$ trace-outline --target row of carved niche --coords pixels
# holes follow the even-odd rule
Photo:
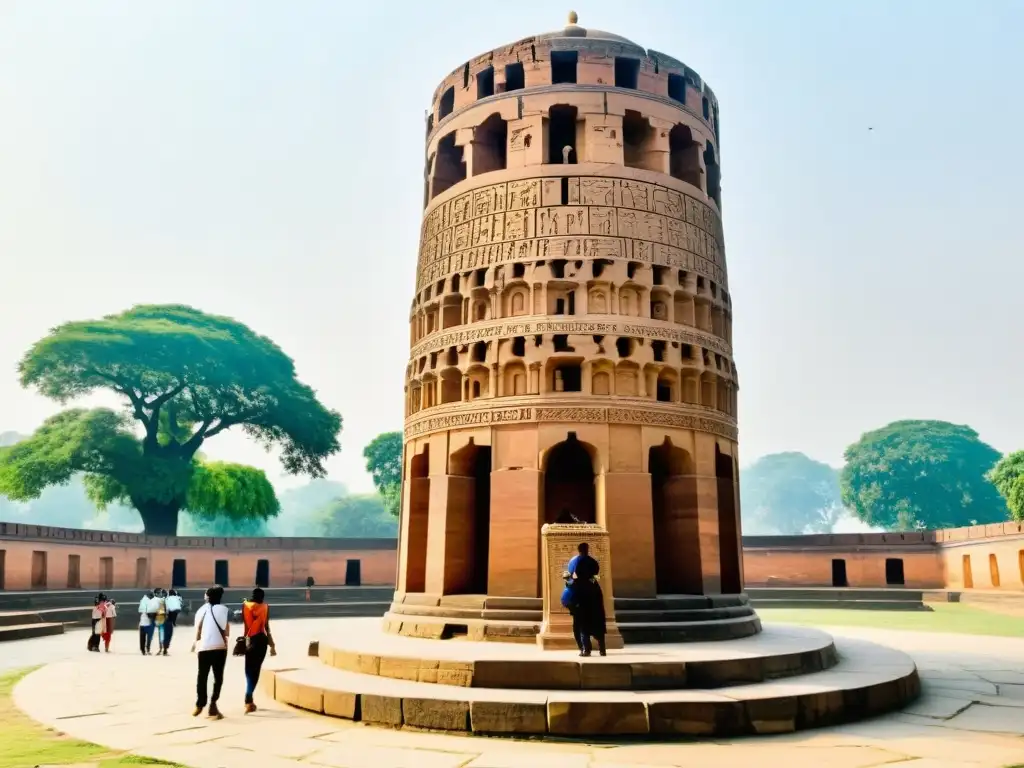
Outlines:
[[[435,90],[427,117],[427,134],[451,114],[471,105],[480,99],[499,94],[552,85],[563,78],[554,72],[555,61],[551,55],[550,42],[532,37],[517,44],[485,53],[466,63],[450,74]],[[718,102],[713,92],[692,69],[664,54],[648,53],[638,46],[607,42],[595,48],[592,42],[578,48],[574,85],[616,86],[616,58],[636,61],[636,82],[631,89],[672,100],[696,115],[698,104],[701,117],[709,129],[716,130],[718,121]]]
[[[554,284],[546,286],[534,286],[531,299],[531,287],[513,285],[501,295],[448,296],[441,305],[432,305],[420,310],[410,321],[410,343],[412,347],[436,333],[495,319],[588,317],[593,315],[627,317],[670,322],[712,334],[730,345],[732,338],[731,313],[685,294],[654,291],[650,297],[645,297],[643,289],[625,286],[610,294],[600,287],[592,287],[581,295],[587,302],[573,300],[578,295],[575,288]]]
[[[405,389],[406,417],[425,409],[459,402],[506,397],[576,393],[586,396],[637,397],[669,403],[698,405],[732,416],[736,415],[738,384],[711,372],[700,372],[667,365],[648,364],[642,367],[631,361],[561,359],[555,358],[542,365],[527,365],[516,359],[496,367],[496,372],[484,364],[476,364],[464,371],[452,367],[407,381]]]
[[[410,380],[418,376],[452,367],[464,372],[477,365],[493,366],[505,362],[517,360],[529,365],[540,364],[556,357],[581,357],[586,360],[628,361],[640,365],[678,365],[698,373],[708,371],[732,380],[738,379],[735,364],[726,356],[697,346],[671,341],[624,336],[569,334],[538,334],[452,346],[423,355],[407,364],[406,379]]]
[[[412,301],[411,312],[415,313],[419,306],[442,298],[447,294],[461,294],[466,288],[505,291],[514,280],[529,283],[545,283],[551,281],[566,281],[589,287],[596,284],[613,285],[632,284],[640,288],[678,290],[707,300],[731,312],[731,298],[727,290],[710,279],[691,271],[633,261],[609,259],[554,259],[498,265],[454,274],[420,290]]]

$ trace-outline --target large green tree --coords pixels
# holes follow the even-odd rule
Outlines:
[[[1005,456],[999,461],[989,474],[989,478],[1005,501],[1013,519],[1017,521],[1024,521],[1024,451],[1016,451]]]
[[[828,532],[843,512],[840,497],[838,469],[814,460],[799,452],[786,452],[764,456],[740,473],[743,525],[744,533],[755,535],[797,534]]]
[[[347,538],[392,538],[397,536],[397,520],[386,508],[382,497],[378,494],[343,496],[331,502],[318,513],[318,535],[326,537]]]
[[[1007,506],[986,476],[1001,456],[997,451],[980,440],[976,432],[969,427],[940,421],[908,420],[894,422],[880,429],[865,434],[845,451],[846,464],[840,475],[842,502],[866,523],[894,530],[952,527],[1003,521],[1007,519]]]
[[[393,516],[398,516],[401,502],[402,458],[402,432],[385,432],[379,435],[365,447],[363,454],[366,461],[367,470],[371,473],[374,484],[381,496],[385,506]]]
[[[196,457],[204,442],[228,429],[238,429],[268,448],[278,448],[286,472],[323,477],[323,461],[339,449],[340,415],[321,405],[312,389],[297,379],[292,360],[274,343],[233,319],[209,315],[184,305],[142,306],[97,320],[67,323],[54,329],[27,352],[20,364],[21,383],[61,403],[104,390],[125,399],[126,411],[72,409],[52,417],[31,437],[0,453],[0,492],[16,500],[34,499],[47,486],[66,482],[75,472],[83,472],[90,497],[100,505],[125,499],[140,512],[147,533],[174,535],[180,510],[191,507],[199,514],[268,518],[279,509],[270,484],[259,470],[228,464],[205,464]]]

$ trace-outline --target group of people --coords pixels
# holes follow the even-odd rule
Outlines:
[[[214,586],[206,590],[204,604],[195,614],[195,637],[192,648],[198,659],[197,696],[193,716],[199,716],[205,709],[210,718],[219,720],[223,717],[217,705],[221,693],[229,646],[231,617],[228,607],[223,604],[224,587]],[[254,695],[267,654],[276,655],[276,648],[269,624],[269,610],[263,589],[257,587],[241,607],[243,634],[234,641],[233,655],[245,657],[245,710],[247,714],[255,711]],[[152,655],[151,649],[154,636],[158,639],[158,655],[167,656],[178,618],[184,608],[183,600],[175,590],[151,589],[141,598],[139,605],[139,647],[142,655]],[[117,613],[116,602],[101,593],[94,598],[91,631],[87,650],[99,653],[101,642],[108,653]],[[208,695],[208,683],[211,671],[214,679],[212,695]]]
[[[598,580],[600,569],[598,561],[589,554],[589,545],[581,542],[577,548],[578,554],[570,560],[563,574],[565,585],[561,599],[562,606],[569,610],[573,620],[573,634],[582,657],[589,657],[592,653],[592,638],[596,641],[600,656],[606,656],[605,640],[606,630],[606,617],[603,594]]]
[[[139,647],[142,655],[152,655],[152,644],[155,635],[158,641],[157,655],[167,656],[176,625],[177,619],[183,608],[183,600],[174,589],[167,590],[159,589],[148,590],[141,599],[139,605]]]
[[[197,697],[192,716],[199,716],[206,708],[209,718],[219,720],[223,717],[217,705],[222,688],[230,634],[230,610],[223,604],[224,588],[219,585],[206,590],[204,606],[197,611],[195,620],[196,634],[192,649],[198,656]],[[253,698],[267,652],[272,656],[276,655],[276,648],[270,628],[268,607],[263,589],[256,587],[249,599],[243,602],[241,611],[244,633],[235,640],[233,655],[245,657],[245,714],[257,711]],[[208,697],[208,681],[212,670],[214,680],[212,694]]]

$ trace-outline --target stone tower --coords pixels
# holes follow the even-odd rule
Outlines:
[[[405,444],[398,586],[388,625],[397,631],[434,636],[460,631],[502,634],[494,625],[504,620],[513,636],[539,615],[540,527],[547,522],[597,522],[609,531],[614,563],[615,597],[625,601],[679,595],[700,596],[688,605],[734,608],[749,635],[759,626],[742,593],[736,418],[737,376],[731,349],[732,316],[722,232],[717,99],[695,72],[671,56],[647,50],[620,36],[579,26],[573,13],[566,28],[489,51],[459,66],[437,87],[427,119],[423,224],[410,324],[411,353],[405,380]]]

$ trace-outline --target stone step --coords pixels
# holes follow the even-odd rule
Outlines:
[[[922,602],[924,595],[923,591],[896,587],[890,588],[855,588],[821,587],[817,588],[801,587],[782,588],[768,587],[748,587],[745,592],[752,603],[767,599],[829,600],[835,601],[882,600],[903,600],[913,602]]]
[[[717,737],[789,732],[800,729],[837,724],[885,713],[904,706],[918,696],[921,688],[915,665],[906,654],[866,642],[846,639],[837,642],[841,662],[831,669],[782,680],[703,690],[632,691],[477,688],[395,679],[317,665],[265,670],[261,683],[267,693],[280,702],[314,712],[376,725],[493,734],[546,734],[572,736],[644,735],[648,734]]]
[[[925,611],[930,610],[925,604],[902,600],[844,600],[840,601],[801,599],[756,599],[752,606],[757,609],[770,609],[774,608],[801,609],[877,610],[900,611]]]
[[[332,602],[308,603],[270,603],[271,619],[311,618],[330,617],[381,617],[386,613],[389,607],[389,602]],[[241,616],[241,609],[235,609],[233,613],[236,617]]]
[[[830,635],[812,628],[771,628],[755,637],[728,642],[695,643],[684,646],[647,646],[612,652],[611,656],[581,659],[574,650],[554,652],[520,646],[477,642],[445,643],[386,634],[376,622],[349,622],[336,638],[321,638],[316,651],[323,664],[341,670],[391,678],[465,687],[523,689],[542,687],[550,689],[653,690],[693,688],[702,689],[795,676],[833,667],[839,661]]]
[[[46,623],[38,622],[28,624],[4,626],[0,628],[0,643],[63,634],[65,630],[64,623]]]
[[[702,642],[706,641],[735,639],[748,637],[760,631],[761,623],[755,613],[751,615],[714,620],[679,622],[666,621],[625,623],[618,625],[623,638],[627,644]]]
[[[54,608],[35,611],[16,611],[0,613],[0,627],[18,625],[24,625],[36,623],[56,623],[88,625],[92,610],[91,606],[80,606],[69,608]]]

